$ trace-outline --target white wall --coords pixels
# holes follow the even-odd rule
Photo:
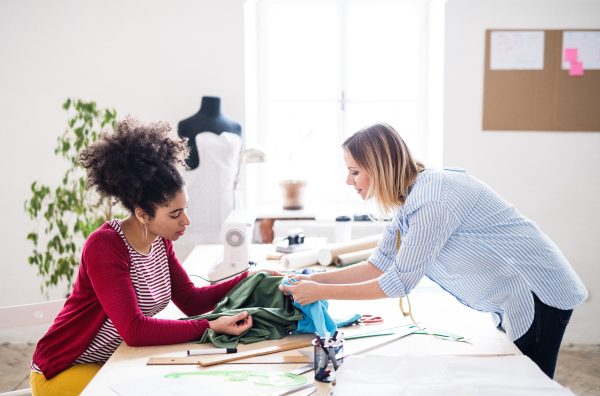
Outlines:
[[[57,0],[51,2],[4,0],[0,3],[0,197],[4,223],[0,233],[0,306],[43,301],[35,268],[26,263],[32,245],[25,238],[34,226],[23,210],[23,202],[30,197],[29,185],[35,180],[56,186],[65,165],[53,153],[56,137],[66,128],[66,117],[60,106],[67,97],[96,100],[100,107],[115,107],[121,116],[130,113],[143,119],[169,121],[175,128],[178,121],[196,112],[202,95],[221,95],[226,114],[244,125],[244,77],[243,0],[137,1],[86,2]],[[597,261],[600,256],[600,209],[595,204],[600,193],[600,133],[510,132],[481,132],[481,119],[483,80],[484,32],[487,28],[599,28],[600,2],[569,0],[525,1],[449,0],[446,7],[445,106],[444,165],[464,167],[491,186],[523,213],[535,221],[561,248],[590,291],[590,300],[576,310],[566,336],[568,342],[599,343],[600,311],[600,279]],[[30,333],[0,332],[0,342],[35,339]],[[64,290],[58,290],[51,297],[59,298]]]
[[[34,179],[51,186],[57,185],[65,168],[64,162],[53,154],[57,136],[66,129],[66,115],[60,107],[67,97],[95,100],[100,107],[115,107],[121,117],[129,113],[148,121],[169,121],[175,130],[179,121],[197,112],[203,95],[221,96],[224,113],[244,125],[244,35],[243,0],[111,1],[82,1],[2,0],[0,4],[0,198],[4,224],[0,229],[0,306],[31,303],[44,300],[39,288],[42,280],[36,276],[36,269],[26,262],[33,246],[25,237],[35,227],[23,210],[23,202],[30,197],[29,187]],[[25,333],[0,332],[0,342],[24,340]],[[59,298],[64,293],[64,287],[53,292],[50,297]],[[32,329],[33,334],[44,330]]]
[[[588,301],[575,310],[565,336],[565,342],[588,343],[600,343],[600,271],[598,263],[600,256],[600,209],[598,197],[600,193],[600,132],[499,132],[481,131],[485,38],[485,29],[600,29],[600,1],[557,0],[535,1],[448,0],[446,8],[444,159],[444,166],[461,166],[488,184],[522,213],[536,222],[540,227],[561,249],[590,292]]]

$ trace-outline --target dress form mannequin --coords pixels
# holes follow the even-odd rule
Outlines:
[[[178,123],[178,133],[180,137],[187,137],[191,151],[187,163],[190,169],[195,169],[200,165],[200,160],[196,143],[196,137],[199,133],[206,132],[212,132],[219,135],[223,132],[229,132],[238,135],[240,138],[242,132],[240,124],[224,116],[221,111],[221,99],[218,97],[204,96],[202,98],[201,107],[198,113]]]
[[[221,228],[225,220],[234,207],[234,181],[238,168],[240,151],[242,146],[241,127],[238,123],[225,117],[221,111],[221,99],[217,97],[206,97],[202,98],[201,108],[198,113],[180,122],[178,126],[178,133],[180,137],[187,137],[191,149],[188,165],[191,169],[185,173],[189,198],[188,204],[189,208],[188,213],[191,223],[187,228],[186,238],[181,238],[176,244],[178,249],[186,249],[197,244],[220,244],[219,236]]]

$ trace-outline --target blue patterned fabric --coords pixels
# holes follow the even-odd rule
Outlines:
[[[457,298],[459,302],[476,310],[492,313],[495,325],[501,325],[511,340],[518,340],[530,327],[534,317],[534,293],[547,305],[563,310],[570,310],[583,303],[587,297],[587,290],[560,250],[538,227],[535,223],[521,214],[488,186],[470,175],[463,169],[427,169],[419,174],[405,203],[394,215],[375,251],[368,261],[384,271],[377,281],[386,295],[393,298],[406,296],[425,275]],[[401,244],[397,252],[397,231],[401,233]]]

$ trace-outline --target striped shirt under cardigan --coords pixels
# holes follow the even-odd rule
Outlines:
[[[224,283],[196,288],[174,254],[172,242],[159,237],[153,242],[150,255],[142,255],[130,246],[123,234],[118,221],[113,220],[106,223],[88,237],[84,246],[78,276],[72,293],[47,333],[38,343],[32,361],[31,370],[42,373],[49,380],[73,364],[87,362],[105,362],[123,340],[130,346],[159,345],[179,343],[201,338],[209,325],[207,320],[187,321],[157,319],[152,317],[166,306],[170,299],[187,316],[200,315],[209,311],[236,285],[247,276],[247,271]]]
[[[558,247],[535,224],[520,213],[485,184],[470,175],[463,169],[427,169],[419,174],[404,205],[394,215],[375,251],[368,261],[385,272],[377,280],[385,295],[392,298],[405,296],[415,287],[422,277],[426,276],[453,295],[463,304],[479,311],[492,313],[494,323],[504,329],[511,340],[517,340],[527,331],[533,322],[534,310],[533,292],[547,305],[563,310],[570,310],[582,304],[587,297],[587,290]],[[397,231],[401,234],[400,248],[397,253]]]

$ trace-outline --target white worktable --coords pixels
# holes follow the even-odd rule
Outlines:
[[[424,287],[420,293],[418,288],[410,296],[414,318],[422,324],[471,338],[471,344],[436,339],[425,335],[411,335],[368,353],[392,356],[410,354],[422,356],[429,355],[464,354],[522,354],[505,334],[494,327],[489,314],[479,312],[464,306],[446,292]],[[205,368],[193,365],[177,366],[146,366],[150,357],[183,357],[188,349],[212,348],[212,344],[195,344],[189,343],[147,347],[130,347],[123,343],[85,389],[81,396],[116,395],[108,385],[131,379],[174,372],[188,372],[200,370],[271,371],[290,371],[307,364],[234,364],[218,365]],[[351,327],[342,329],[347,336],[410,323],[410,319],[401,316],[397,298],[371,301],[330,301],[330,314],[334,317],[339,317],[352,313],[380,315],[384,318],[384,324]],[[183,264],[188,273],[204,276],[215,257],[223,250],[221,245],[203,245],[195,248]],[[218,386],[218,391],[225,395],[256,395],[257,385],[250,385],[246,382],[227,382],[221,377],[202,377],[211,387]],[[283,339],[238,346],[238,352],[310,338],[310,335],[290,335]],[[385,336],[346,341],[345,353],[379,343],[389,338]],[[254,246],[254,259],[259,261],[259,267],[283,270],[277,261],[261,261],[265,247]],[[171,304],[159,316],[163,318],[178,318],[184,316]],[[316,396],[328,394],[328,384],[318,383]],[[261,393],[270,394],[277,389],[260,385]],[[310,371],[303,375],[312,383],[314,372]],[[198,278],[191,277],[198,286],[207,284]],[[291,354],[282,351],[281,355]]]

